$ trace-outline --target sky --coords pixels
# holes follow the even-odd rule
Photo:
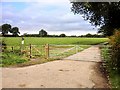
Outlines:
[[[2,6],[2,12],[0,12],[2,16],[1,18],[0,16],[0,25],[4,24],[5,23],[11,24],[14,27],[18,27],[21,34],[27,33],[29,34],[33,33],[34,34],[38,34],[41,29],[43,29],[48,32],[49,35],[54,35],[52,34],[59,35],[63,33],[67,35],[78,35],[76,36],[83,35],[89,33],[93,34],[97,33],[97,29],[99,29],[95,27],[90,24],[89,21],[85,21],[82,15],[75,14],[72,12],[71,11],[71,4],[69,0],[4,0],[0,3]]]

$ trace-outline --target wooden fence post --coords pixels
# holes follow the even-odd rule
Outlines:
[[[14,52],[14,49],[12,45],[11,50],[12,48],[12,52]]]
[[[45,47],[45,51],[46,57],[48,60],[49,56],[49,44],[46,44]]]
[[[20,50],[21,48],[21,52],[22,54],[22,50],[24,49],[24,38],[22,36],[21,46]]]
[[[30,43],[30,59],[32,56],[32,47]]]

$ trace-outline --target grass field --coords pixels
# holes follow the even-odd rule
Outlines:
[[[29,44],[32,44],[32,58],[39,58],[39,61],[38,59],[37,63],[47,62],[48,61],[54,60],[61,59],[65,57],[69,56],[76,53],[76,49],[78,52],[83,50],[89,47],[91,46],[89,45],[94,45],[105,42],[109,39],[105,38],[43,38],[39,37],[41,38],[35,37],[25,37],[24,52],[25,53],[21,54],[21,48],[20,50],[21,42],[21,37],[4,37],[0,40],[2,40],[6,43],[7,47],[5,51],[4,51],[2,55],[1,53],[2,58],[1,62],[3,63],[1,64],[0,65],[1,66],[7,66],[19,64],[20,65],[24,63],[27,63],[27,65],[32,64],[36,64],[36,62],[33,62],[30,61],[29,54],[30,56],[30,49]],[[50,48],[49,52],[50,56],[51,59],[45,59],[45,49],[44,45],[46,44],[50,44]],[[14,51],[11,51],[11,46],[14,46]],[[77,49],[76,47],[77,45]],[[29,64],[28,62],[30,62]]]
[[[63,38],[48,38],[34,37],[25,37],[25,45],[33,44],[34,45],[39,45],[50,44],[65,45],[70,45],[71,44],[76,45],[74,44],[81,45],[93,45],[98,44],[104,42],[108,40],[107,38],[69,38],[71,37],[67,38],[69,37]],[[21,37],[6,37],[1,39],[5,41],[7,45],[13,46],[17,46],[21,44]]]

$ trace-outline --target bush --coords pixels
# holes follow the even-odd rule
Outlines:
[[[118,71],[119,73],[120,69],[120,29],[116,30],[114,31],[116,31],[113,36],[110,37],[110,43],[112,46],[111,59],[111,64],[113,68],[114,69]]]
[[[4,52],[7,48],[7,46],[5,42],[3,40],[2,43],[2,52]]]

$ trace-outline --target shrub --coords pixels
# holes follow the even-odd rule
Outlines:
[[[116,31],[113,36],[110,37],[110,43],[112,46],[111,59],[111,64],[113,68],[114,69],[120,71],[120,29],[116,30],[114,31]]]
[[[7,46],[5,42],[3,40],[2,43],[2,52],[4,52],[7,48]]]

